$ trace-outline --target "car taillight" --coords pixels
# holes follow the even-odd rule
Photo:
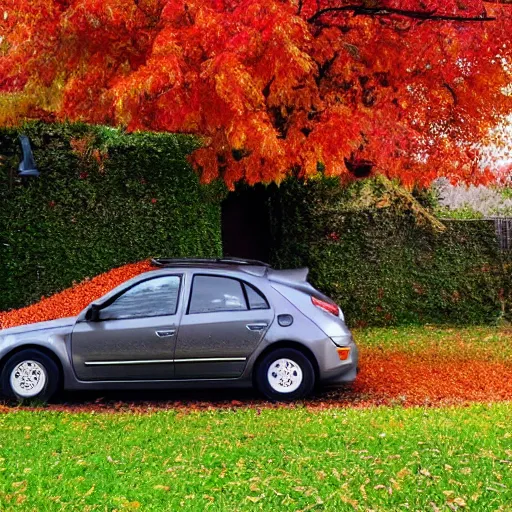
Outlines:
[[[312,303],[316,306],[334,315],[335,316],[339,316],[339,309],[337,305],[324,301],[313,296],[311,298]]]

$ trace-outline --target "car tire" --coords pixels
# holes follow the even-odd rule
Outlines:
[[[298,350],[290,348],[280,348],[266,354],[256,368],[256,384],[259,390],[270,400],[288,402],[301,399],[310,394],[314,387],[315,383],[315,372],[312,364],[308,357]]]
[[[33,349],[27,349],[14,354],[5,364],[1,374],[1,385],[3,394],[9,398],[14,399],[20,402],[29,401],[35,401],[46,402],[56,393],[60,380],[60,372],[58,367],[54,360],[43,352]]]

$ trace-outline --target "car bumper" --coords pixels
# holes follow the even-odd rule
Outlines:
[[[333,385],[331,386],[341,385],[353,382],[356,378],[358,372],[359,356],[358,349],[350,336],[345,346],[350,346],[350,354],[347,360],[343,361],[339,360],[338,354],[336,350],[337,347],[330,341],[333,347],[329,347],[329,358],[331,362],[330,366],[320,371],[320,383],[324,385]]]

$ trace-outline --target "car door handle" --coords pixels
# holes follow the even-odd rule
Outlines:
[[[253,331],[262,331],[269,325],[266,323],[256,323],[252,324],[247,324],[246,327],[248,330]]]
[[[171,330],[163,330],[155,331],[155,333],[159,338],[169,337],[173,336],[176,332],[177,331],[173,329]]]

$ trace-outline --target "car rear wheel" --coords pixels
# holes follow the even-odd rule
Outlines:
[[[315,382],[315,373],[311,361],[301,352],[297,350],[289,348],[281,348],[271,352],[264,357],[256,369],[256,383],[259,390],[269,399],[275,401],[292,401],[306,397],[313,389]]]
[[[37,400],[45,402],[51,398],[55,393],[57,389],[60,377],[59,369],[56,363],[48,356],[42,352],[34,349],[27,349],[14,354],[7,362],[4,367],[1,376],[2,391],[7,397],[21,401]]]

